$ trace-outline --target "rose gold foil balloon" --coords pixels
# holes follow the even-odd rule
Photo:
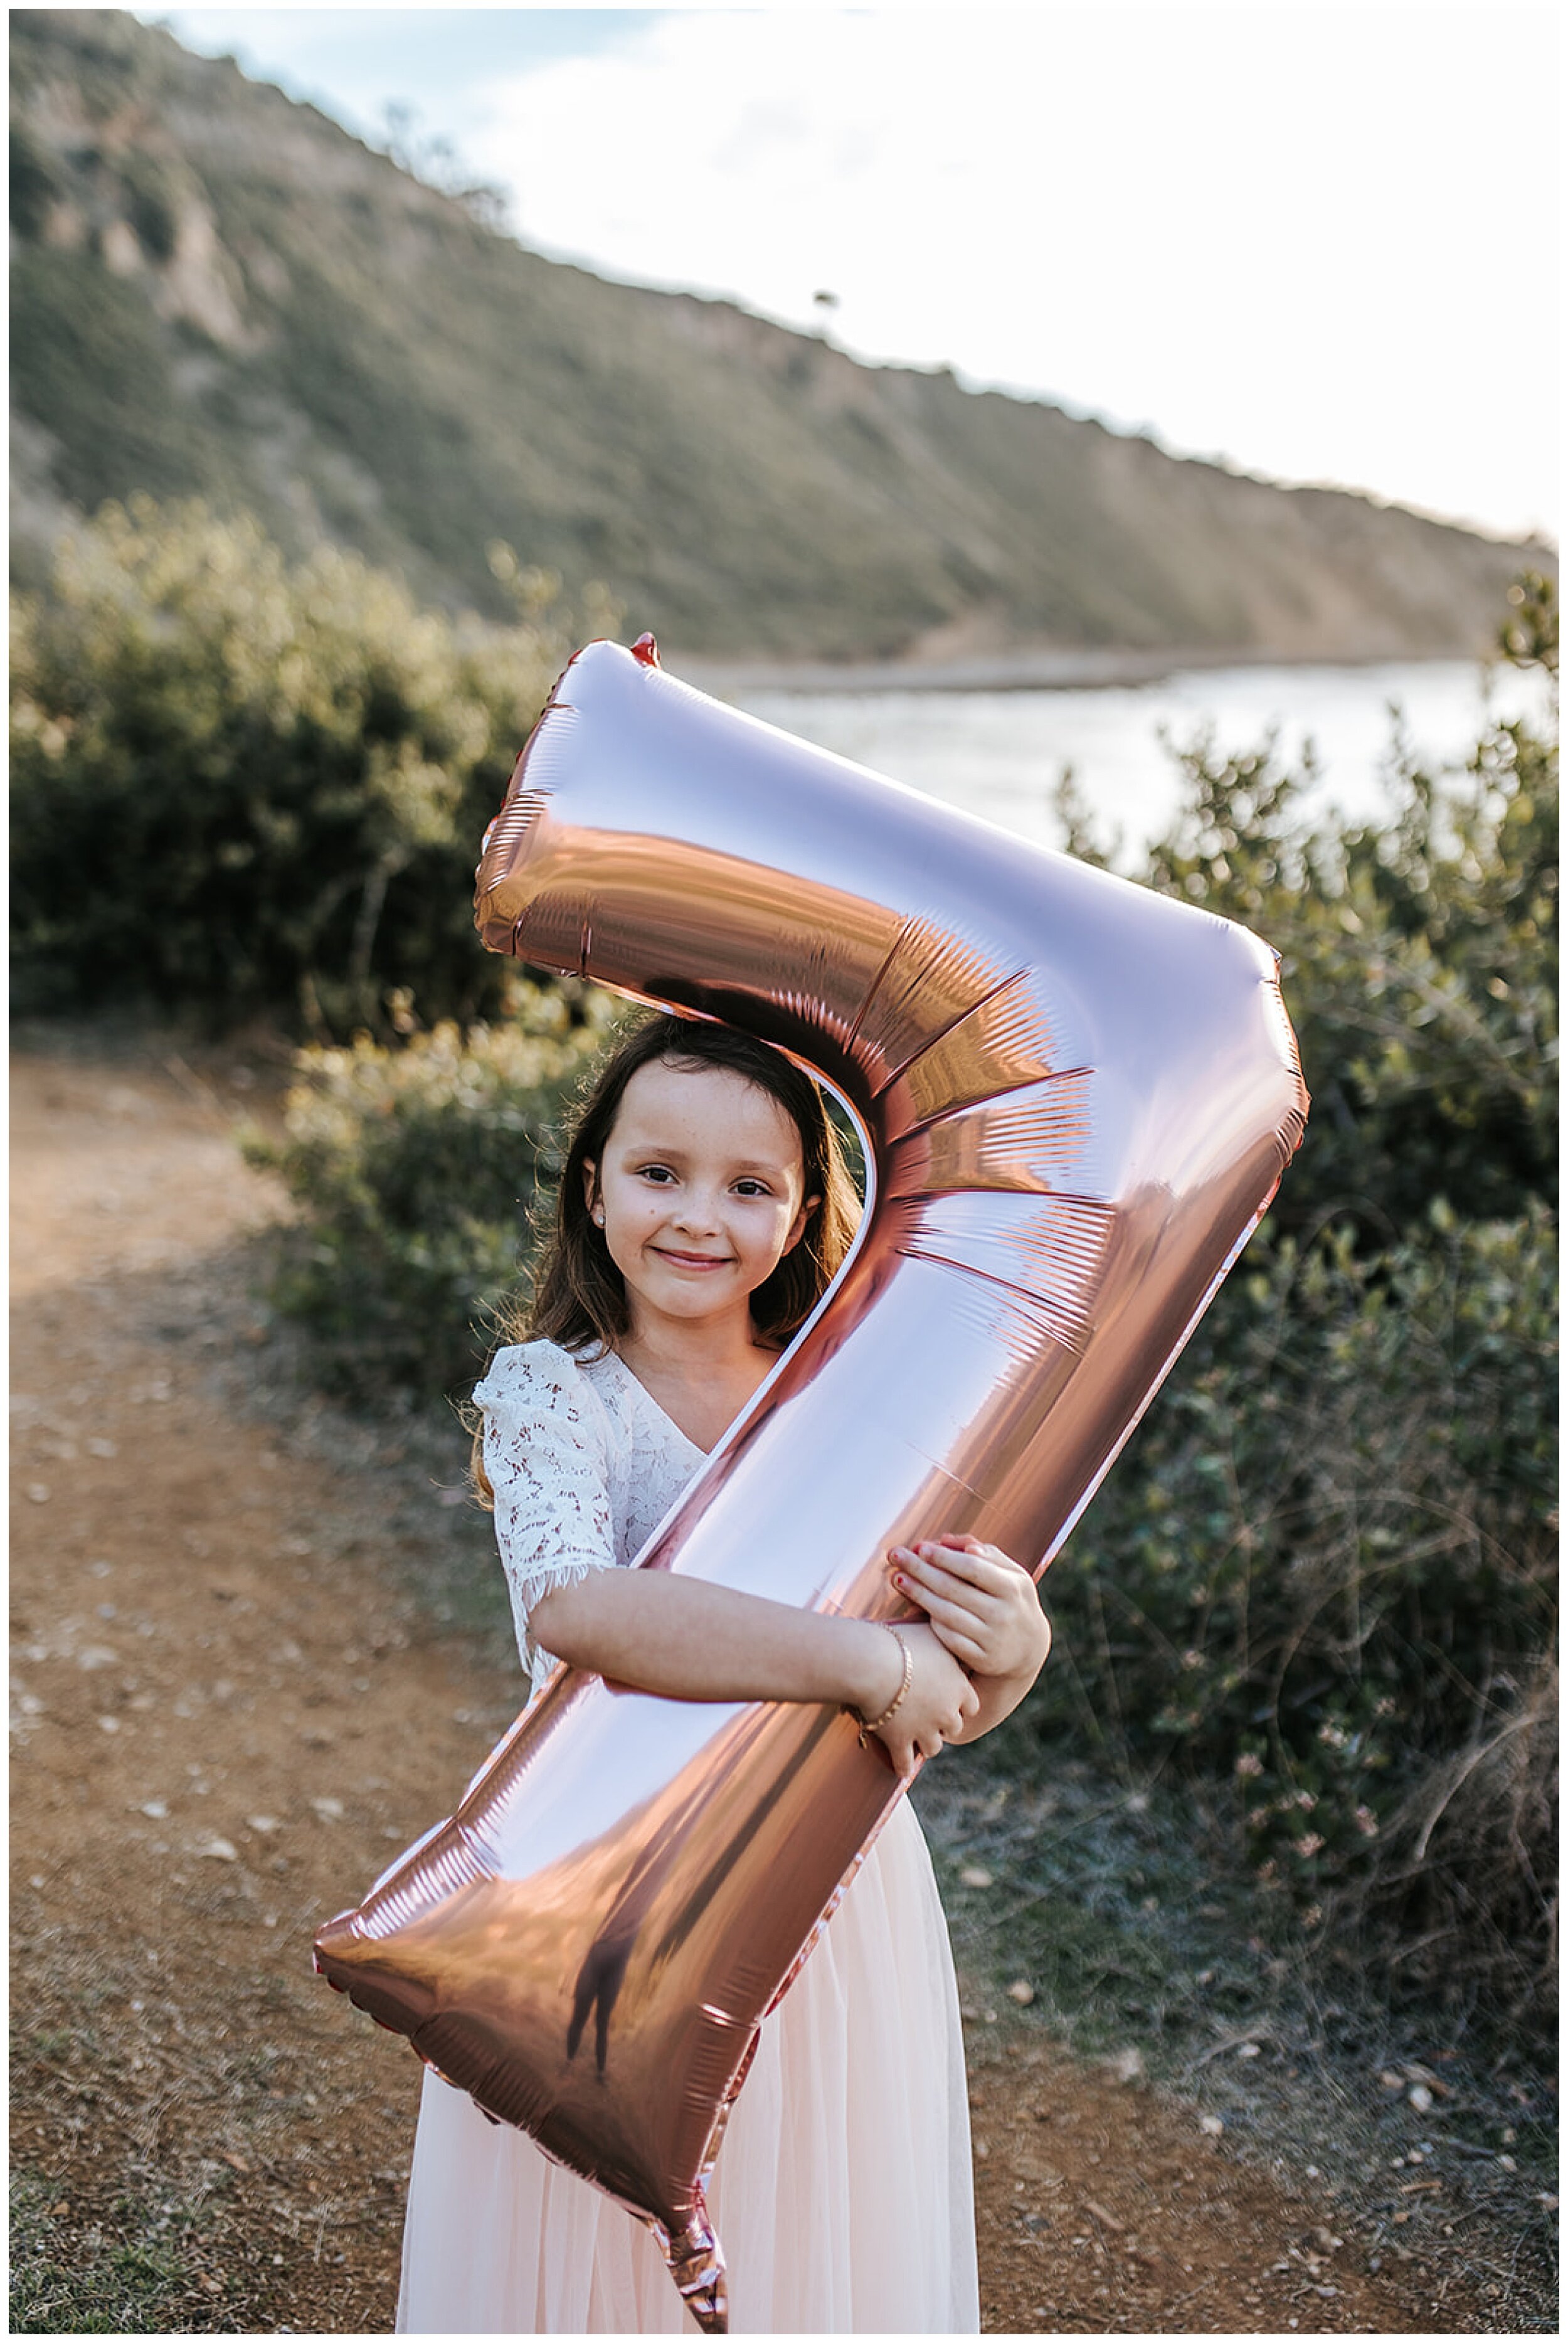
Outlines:
[[[519,762],[479,869],[477,920],[491,949],[759,1034],[828,1078],[860,1121],[872,1195],[857,1249],[827,1300],[639,1558],[640,1568],[673,1570],[826,1612],[900,1616],[883,1569],[889,1545],[966,1531],[1042,1568],[1061,1545],[1265,1208],[1302,1132],[1307,1100],[1271,950],[1237,925],[1010,837],[711,700],[661,672],[648,638],[632,652],[598,641],[570,662]],[[651,2224],[699,2324],[724,2328],[723,2256],[705,2213],[704,2183],[758,2031],[899,1795],[885,1751],[829,1707],[687,1704],[625,1691],[564,1667],[490,1756],[457,1809],[317,1938],[317,1966],[457,2085]]]

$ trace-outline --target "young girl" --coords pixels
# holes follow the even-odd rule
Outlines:
[[[949,1742],[972,1741],[1016,1706],[1043,1664],[1050,1637],[1030,1576],[995,1549],[966,1537],[890,1553],[890,1579],[927,1616],[899,1629],[812,1613],[674,1574],[618,1570],[636,1554],[819,1300],[851,1242],[859,1209],[817,1086],[778,1051],[727,1027],[652,1017],[606,1063],[582,1112],[561,1181],[555,1238],[521,1345],[498,1350],[475,1395],[483,1413],[481,1486],[491,1495],[523,1661],[537,1692],[558,1659],[673,1699],[829,1702],[850,1706],[880,1735],[901,1778]],[[733,2332],[978,2332],[979,2312],[962,2046],[950,1952],[929,1857],[912,1808],[901,1800],[764,2033],[719,2154],[709,2203],[726,2253]],[[674,2333],[691,2328],[652,2237],[630,2215],[427,2071],[411,2172],[397,2328],[418,2333]]]

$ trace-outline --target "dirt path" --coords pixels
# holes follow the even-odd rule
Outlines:
[[[332,1465],[307,1403],[279,1413],[236,1400],[233,1362],[258,1332],[234,1248],[276,1204],[233,1151],[233,1068],[165,1066],[144,1051],[111,1066],[65,1055],[22,1056],[14,1073],[13,1623],[14,1725],[15,2329],[347,2332],[390,2329],[404,2180],[418,2088],[417,2062],[311,1976],[310,1932],[447,1806],[512,1710],[517,1684],[467,1636],[440,1631],[407,1590],[441,1524],[441,1492],[410,1485],[393,1432],[354,1434],[352,1457]],[[1034,2028],[976,2026],[970,2050],[987,2331],[1460,2331],[1489,2328],[1488,2310],[1432,2252],[1387,2250],[1333,2218],[1312,2179],[1243,2167],[1191,2108],[1069,2060]]]

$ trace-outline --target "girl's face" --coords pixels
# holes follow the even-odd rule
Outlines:
[[[600,1161],[584,1166],[588,1204],[625,1280],[635,1330],[651,1315],[690,1321],[738,1317],[749,1327],[749,1297],[803,1233],[814,1199],[805,1199],[800,1137],[791,1116],[772,1096],[728,1069],[654,1061],[638,1068],[628,1084]]]

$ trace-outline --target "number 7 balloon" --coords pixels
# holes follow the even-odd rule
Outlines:
[[[882,1569],[890,1545],[967,1531],[1042,1569],[1061,1546],[1265,1209],[1303,1131],[1307,1098],[1271,950],[1236,924],[1000,832],[705,697],[663,672],[648,637],[631,650],[596,641],[571,660],[522,755],[477,872],[477,920],[489,948],[765,1038],[827,1080],[856,1116],[866,1149],[869,1202],[856,1249],[820,1307],[637,1562],[852,1616],[904,1616]],[[699,2325],[726,2330],[724,2268],[703,2192],[757,2034],[900,1793],[884,1751],[832,1708],[663,1701],[564,1667],[498,1745],[457,1809],[317,1937],[317,1966],[456,2085],[648,2222]]]

